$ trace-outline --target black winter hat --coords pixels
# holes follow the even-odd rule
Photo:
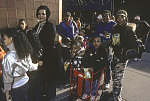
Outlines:
[[[128,16],[127,11],[123,10],[119,10],[117,13],[117,16],[121,15],[127,17]]]

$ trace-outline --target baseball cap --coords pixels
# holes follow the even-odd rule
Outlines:
[[[102,15],[101,14],[96,18],[100,20],[102,19]]]
[[[134,20],[140,20],[140,16],[135,16]]]
[[[70,12],[66,12],[65,16],[71,16],[71,13]]]

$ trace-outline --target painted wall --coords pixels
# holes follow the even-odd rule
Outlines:
[[[23,18],[27,20],[29,28],[31,28],[35,26],[36,23],[37,25],[37,19],[35,13],[36,13],[36,9],[41,5],[47,5],[51,11],[51,15],[49,19],[52,22],[56,25],[59,24],[59,23],[62,19],[62,0],[0,0],[0,30],[1,28],[10,27],[16,27],[18,23],[18,20],[21,18]]]

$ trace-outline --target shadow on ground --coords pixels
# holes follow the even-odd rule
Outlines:
[[[142,56],[142,60],[134,61],[135,60],[130,60],[128,64],[128,67],[139,70],[139,71],[147,73],[150,75],[150,53],[148,53],[144,52]]]

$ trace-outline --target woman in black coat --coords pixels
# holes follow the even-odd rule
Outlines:
[[[42,56],[39,61],[42,63],[42,69],[40,70],[41,74],[41,78],[42,88],[45,88],[46,92],[47,100],[48,101],[54,97],[56,96],[56,86],[55,81],[56,83],[57,69],[58,63],[57,58],[58,58],[56,53],[56,49],[54,45],[54,42],[56,33],[56,29],[53,23],[49,22],[48,19],[50,15],[50,11],[48,7],[46,6],[42,6],[42,5],[37,9],[36,14],[36,15],[39,20],[38,24],[33,28],[34,32],[40,37],[34,40],[39,40],[42,47],[43,52]]]

